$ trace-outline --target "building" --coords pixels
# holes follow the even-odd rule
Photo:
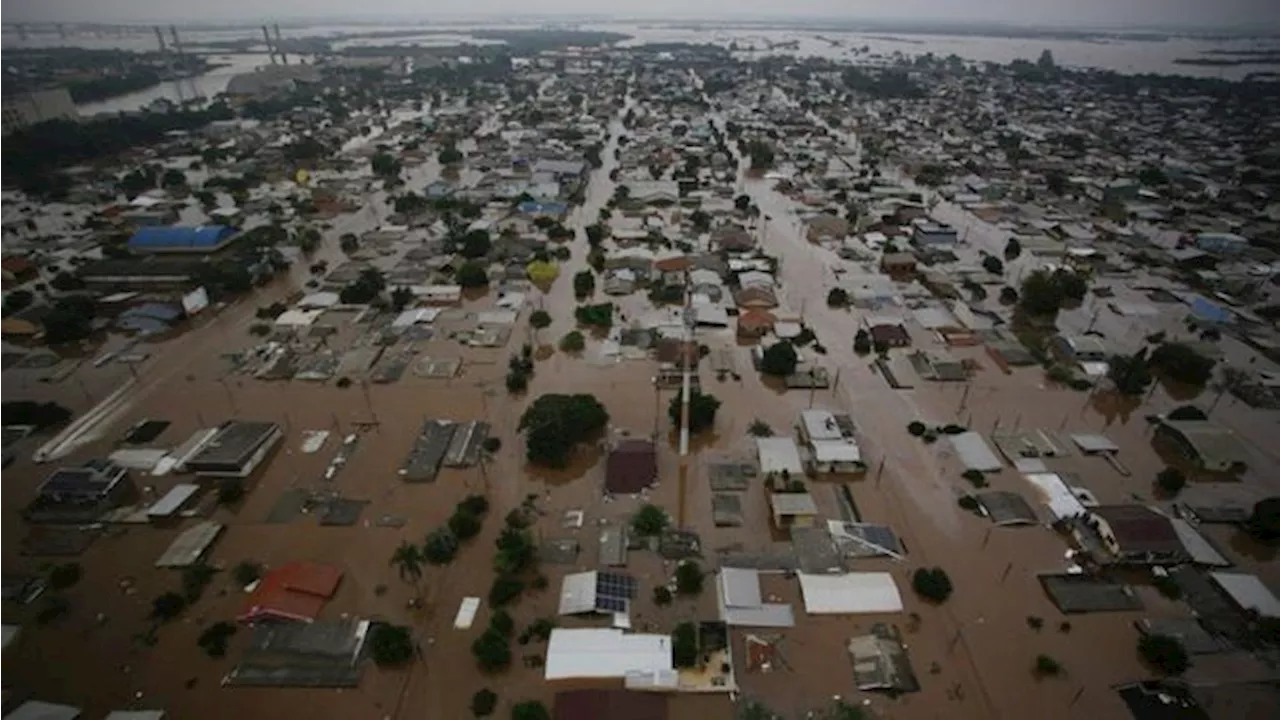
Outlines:
[[[885,253],[881,259],[881,268],[884,273],[896,278],[902,278],[914,275],[916,270],[917,261],[914,255],[908,252],[899,252],[895,253]]]
[[[914,246],[922,249],[951,248],[958,244],[959,238],[957,230],[950,225],[928,222],[913,225],[911,241]]]
[[[854,439],[852,420],[846,415],[836,415],[826,410],[810,409],[801,412],[801,440],[807,444],[813,466],[819,473],[855,473],[865,470],[859,447]]]
[[[559,692],[555,694],[552,716],[554,720],[667,720],[667,696],[658,693],[611,689],[581,689]]]
[[[278,424],[272,422],[250,421],[227,421],[185,464],[185,468],[200,475],[214,477],[248,477],[272,449],[281,441],[283,434]]]
[[[850,234],[851,228],[847,219],[826,213],[822,213],[809,219],[805,223],[806,238],[811,242],[817,243],[828,240],[841,240]]]
[[[138,230],[128,241],[128,247],[131,251],[141,253],[168,253],[209,254],[218,252],[225,248],[238,238],[237,231],[232,227],[221,225],[210,225],[206,226],[182,226],[144,227]]]
[[[172,256],[157,255],[138,258],[125,258],[107,259],[88,263],[80,267],[76,274],[90,289],[103,292],[126,291],[186,290],[193,285],[204,260],[194,256]]]
[[[2,132],[6,135],[19,129],[51,120],[76,120],[79,116],[75,104],[66,88],[60,87],[34,91],[13,93],[6,93],[0,106],[0,117],[2,117]]]
[[[292,91],[300,85],[317,82],[320,78],[319,70],[311,65],[300,64],[296,65],[266,65],[252,72],[235,75],[229,80],[224,93],[234,100],[247,100],[268,97],[273,95]]]
[[[1245,468],[1249,459],[1248,448],[1232,430],[1219,426],[1208,420],[1171,420],[1162,418],[1156,429],[1157,437],[1169,443],[1203,470],[1214,472],[1232,472]]]
[[[1248,239],[1237,234],[1225,233],[1199,233],[1194,240],[1195,247],[1202,251],[1222,255],[1232,255],[1241,253],[1250,246]]]
[[[55,470],[38,488],[36,497],[23,512],[26,519],[32,522],[83,522],[97,519],[103,512],[126,504],[136,498],[137,492],[126,468],[104,459],[93,459],[78,467]]]
[[[1091,375],[1102,375],[1106,373],[1106,366],[1109,361],[1110,354],[1106,345],[1101,338],[1090,335],[1077,336],[1057,335],[1050,340],[1050,350],[1057,358],[1069,364],[1080,365]],[[1090,368],[1091,364],[1101,364],[1101,368]]]
[[[634,578],[623,573],[604,571],[590,571],[566,575],[563,579],[558,611],[560,615],[603,614],[628,614],[631,602],[635,594],[637,584]]]
[[[818,512],[815,500],[808,492],[795,493],[787,492],[785,493],[771,493],[770,498],[770,506],[775,527],[782,528],[793,528],[797,527],[808,528],[814,527],[817,523]]]
[[[240,622],[251,623],[265,621],[277,621],[314,622],[319,615],[326,601],[335,594],[343,576],[342,571],[335,567],[305,562],[293,562],[272,570],[262,578],[246,602],[245,607],[237,618]]]
[[[554,628],[551,633],[547,647],[544,678],[548,680],[583,678],[606,679],[624,679],[631,675],[657,675],[668,685],[676,684],[670,636],[653,634],[626,634],[621,629],[607,628]]]
[[[657,468],[656,447],[652,441],[631,438],[621,441],[611,450],[606,463],[606,472],[605,487],[607,492],[619,494],[635,494],[654,484],[657,478]]]
[[[1110,562],[1129,564],[1173,564],[1188,562],[1190,558],[1169,518],[1142,505],[1108,505],[1093,508],[1089,513],[1087,523],[1096,533],[1103,546],[1111,555]]]

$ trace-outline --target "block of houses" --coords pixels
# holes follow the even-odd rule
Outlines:
[[[932,249],[951,248],[958,244],[959,238],[957,230],[949,225],[932,222],[918,222],[912,227],[911,243],[915,246],[922,249]]]

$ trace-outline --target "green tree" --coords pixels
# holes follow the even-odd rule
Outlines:
[[[494,560],[494,570],[501,575],[513,575],[531,567],[536,559],[536,545],[528,532],[523,529],[524,525],[512,525],[508,515],[508,526],[504,528],[495,542],[497,550]]]
[[[689,218],[692,226],[695,232],[701,234],[709,232],[711,228],[712,217],[702,209],[692,212]]]
[[[1280,496],[1272,496],[1259,501],[1255,504],[1245,527],[1249,533],[1260,540],[1269,541],[1280,540]]]
[[[401,169],[401,163],[389,154],[385,152],[380,152],[371,157],[371,168],[373,173],[377,176],[384,178],[395,178],[399,176]]]
[[[560,351],[568,353],[575,353],[582,352],[585,347],[585,339],[582,333],[576,330],[568,333],[561,338],[559,345]]]
[[[696,389],[691,389],[689,407],[689,433],[698,433],[714,426],[715,418],[721,402],[712,395],[703,393]],[[681,395],[677,394],[671,400],[669,407],[669,417],[672,423],[678,430],[681,426],[682,410]]]
[[[982,263],[983,267],[989,272],[996,275],[1003,275],[1004,269],[1004,265],[1002,261],[993,255],[988,255],[983,258]]]
[[[451,144],[444,147],[437,155],[437,159],[440,164],[446,166],[458,165],[464,161],[465,155],[455,146]]]
[[[484,266],[478,263],[472,262],[467,262],[460,266],[455,273],[455,280],[459,286],[466,288],[481,287],[489,284],[489,279]]]
[[[52,402],[43,403],[24,400],[22,401],[8,401],[0,405],[0,414],[4,425],[30,425],[41,431],[63,424],[70,420],[72,416],[71,410]]]
[[[1006,261],[1011,261],[1019,257],[1022,251],[1021,245],[1016,237],[1011,237],[1007,242],[1004,249],[1004,254]]]
[[[1030,316],[1054,318],[1063,305],[1064,297],[1060,287],[1054,280],[1052,273],[1042,269],[1031,272],[1023,281],[1019,295],[1019,308]]]
[[[675,575],[676,579],[677,592],[681,595],[699,595],[703,588],[703,574],[699,565],[694,560],[684,560],[677,566]]]
[[[496,707],[498,700],[498,695],[488,688],[484,688],[474,693],[470,705],[470,709],[474,717],[486,717],[492,715]]]
[[[1047,655],[1041,654],[1036,657],[1032,670],[1033,674],[1038,678],[1051,677],[1055,677],[1063,673],[1063,667],[1057,660]]]
[[[549,313],[543,310],[537,310],[530,314],[530,324],[533,329],[538,330],[544,329],[552,324],[552,319]]]
[[[1204,387],[1211,377],[1215,364],[1214,360],[1201,354],[1188,344],[1177,342],[1166,342],[1157,347],[1150,357],[1150,365],[1170,380],[1195,387]]]
[[[208,626],[198,637],[197,643],[206,653],[209,657],[218,658],[225,656],[229,640],[237,631],[236,626],[228,622],[221,621]]]
[[[458,551],[459,543],[459,537],[449,528],[440,528],[428,534],[421,552],[420,559],[429,562],[434,565],[445,565],[453,561]]]
[[[848,293],[842,288],[837,287],[831,289],[827,296],[827,306],[833,308],[845,308],[849,303]]]
[[[170,168],[163,173],[161,180],[161,186],[170,189],[183,187],[187,185],[187,179],[185,175],[181,170],[174,168]]]
[[[162,622],[174,619],[185,609],[188,600],[182,595],[175,592],[166,592],[153,599],[152,606],[152,617]]]
[[[594,248],[600,245],[604,239],[605,231],[605,227],[599,223],[588,225],[585,229],[587,240],[590,247]]]
[[[48,344],[53,345],[75,342],[88,337],[92,331],[92,322],[95,315],[95,303],[89,298],[82,296],[72,296],[59,299],[42,319],[45,335],[45,340]]]
[[[359,248],[359,238],[353,233],[344,233],[340,238],[339,242],[340,250],[345,254],[349,255],[355,253]]]
[[[490,252],[492,245],[490,235],[486,230],[478,229],[469,232],[463,237],[460,250],[460,254],[469,259],[475,259],[485,257]]]
[[[738,212],[745,213],[750,207],[752,203],[750,195],[742,194],[735,197],[734,204],[735,208]]]
[[[35,298],[34,294],[31,291],[23,289],[16,289],[3,298],[3,315],[7,316],[14,313],[19,312],[31,306]]]
[[[479,533],[482,525],[481,520],[475,515],[462,509],[458,509],[450,518],[448,522],[449,528],[458,539],[464,541],[474,537]]]
[[[403,311],[414,299],[414,294],[407,286],[399,286],[392,291],[391,296],[392,307],[398,312]]]
[[[580,271],[573,276],[573,284],[575,296],[578,300],[584,300],[592,295],[595,289],[595,275],[590,269]]]
[[[415,653],[414,644],[410,629],[404,626],[399,626],[382,623],[374,623],[369,639],[371,655],[375,663],[380,666],[390,666],[401,665],[411,660]]]
[[[1175,496],[1187,485],[1187,479],[1184,473],[1175,468],[1165,468],[1158,473],[1156,479],[1157,486],[1166,494],[1170,496]]]
[[[798,356],[794,348],[789,342],[781,341],[771,346],[764,351],[761,362],[761,370],[764,374],[780,377],[786,377],[792,375],[795,371],[799,361]]]
[[[511,720],[551,720],[551,715],[545,706],[541,702],[533,701],[527,701],[516,704],[512,709]]]
[[[1131,356],[1115,354],[1109,359],[1108,376],[1118,392],[1125,395],[1136,396],[1142,395],[1154,380],[1148,364],[1146,347]]]
[[[952,594],[953,586],[946,572],[939,567],[932,568],[920,568],[915,571],[912,578],[913,588],[917,594],[926,599],[936,603],[944,602]]]
[[[672,657],[673,665],[678,668],[689,668],[697,665],[699,652],[697,630],[695,625],[690,622],[682,622],[676,626],[672,634]]]
[[[604,428],[609,420],[609,413],[594,396],[585,394],[549,394],[538,397],[522,414],[518,430],[526,433],[526,457],[532,463],[554,467],[563,467],[575,446]]]
[[[50,587],[56,591],[68,589],[79,582],[83,574],[81,564],[74,562],[68,562],[57,565],[50,571],[48,581]]]
[[[1171,636],[1156,634],[1149,634],[1141,636],[1138,643],[1139,655],[1151,668],[1165,675],[1180,675],[1190,667],[1190,658],[1181,641]]]
[[[660,607],[666,606],[671,604],[674,598],[672,593],[668,587],[664,585],[658,585],[653,588],[653,600],[654,604]]]
[[[389,564],[395,567],[401,580],[407,583],[415,584],[421,580],[423,556],[421,550],[415,545],[403,540],[393,553],[390,559]]]
[[[631,521],[632,528],[637,535],[644,537],[656,536],[662,534],[669,524],[669,519],[665,511],[653,504],[645,504],[638,509]]]
[[[478,664],[483,671],[491,673],[503,670],[510,666],[511,660],[511,653],[508,639],[489,628],[472,642],[472,652]]]
[[[298,238],[299,249],[305,254],[309,255],[315,252],[319,247],[322,241],[322,236],[319,230],[312,228],[307,228],[299,233]]]
[[[872,339],[868,330],[864,328],[860,328],[855,335],[853,347],[855,352],[860,355],[864,355],[869,354],[872,350]]]
[[[251,561],[242,561],[236,565],[233,571],[232,576],[236,584],[240,587],[245,587],[257,581],[261,576],[261,567],[258,563]]]

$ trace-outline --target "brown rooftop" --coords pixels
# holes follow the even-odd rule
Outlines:
[[[1092,508],[1093,514],[1106,522],[1122,551],[1128,553],[1184,553],[1185,550],[1172,524],[1168,518],[1141,505],[1111,505]]]
[[[606,490],[611,493],[634,494],[653,484],[657,477],[656,446],[648,440],[630,439],[619,442],[610,453],[606,465]]]
[[[656,693],[636,692],[621,690],[586,689],[560,692],[555,695],[553,715],[555,720],[664,720],[667,716],[667,701],[665,696]]]

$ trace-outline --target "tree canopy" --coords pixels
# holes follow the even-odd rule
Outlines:
[[[1171,636],[1156,634],[1147,634],[1139,638],[1138,651],[1143,660],[1160,673],[1167,675],[1180,675],[1190,667],[1190,659],[1185,647],[1177,638]]]
[[[1258,539],[1269,541],[1280,540],[1280,496],[1274,496],[1263,499],[1255,504],[1250,517],[1245,528]]]
[[[1201,354],[1190,345],[1178,342],[1167,342],[1157,347],[1150,357],[1150,364],[1166,377],[1173,381],[1197,387],[1203,387],[1212,376],[1215,360]]]
[[[602,404],[591,394],[547,394],[539,397],[527,408],[521,417],[518,430],[526,433],[526,456],[531,463],[563,468],[576,445],[603,429],[609,421],[609,414]]]
[[[371,653],[374,662],[380,666],[401,665],[414,657],[414,645],[409,627],[376,623],[373,627],[370,639]]]
[[[704,393],[696,389],[691,389],[689,407],[689,433],[697,433],[710,428],[714,425],[716,415],[721,402],[712,395]],[[682,411],[682,399],[681,394],[677,394],[671,400],[669,407],[669,416],[673,425],[678,429],[681,427]]]
[[[669,524],[669,519],[665,511],[653,504],[645,504],[632,516],[632,527],[637,535],[644,537],[660,535]]]
[[[761,363],[761,371],[765,374],[782,377],[790,376],[794,373],[799,361],[798,356],[794,348],[790,343],[783,341],[773,345],[764,351]]]
[[[479,263],[473,262],[467,262],[460,266],[455,273],[455,279],[458,285],[464,288],[479,287],[488,285],[489,279],[485,267]]]
[[[1110,358],[1108,366],[1108,378],[1113,384],[1118,392],[1126,395],[1135,396],[1143,394],[1154,380],[1148,364],[1147,349],[1143,348],[1131,356],[1116,354]]]
[[[463,236],[459,250],[460,254],[469,259],[475,259],[484,257],[489,253],[492,247],[492,243],[490,235],[487,231],[481,229],[477,229],[469,232]]]
[[[1060,269],[1052,272],[1042,269],[1038,269],[1029,274],[1023,281],[1019,297],[1019,307],[1029,315],[1041,317],[1055,317],[1059,310],[1069,301],[1079,301],[1083,299],[1088,289],[1087,282],[1083,276],[1070,270]]]

